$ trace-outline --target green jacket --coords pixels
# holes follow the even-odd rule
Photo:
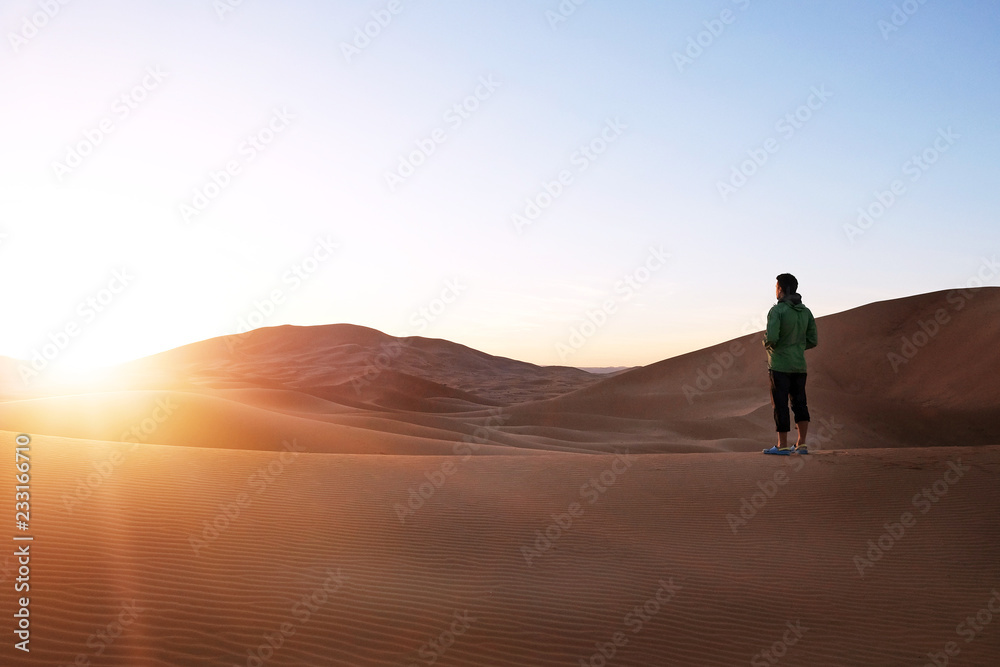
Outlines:
[[[769,369],[789,373],[806,373],[805,350],[815,347],[818,342],[815,320],[810,310],[802,304],[800,294],[792,294],[784,297],[770,309],[767,318],[767,325],[763,343],[767,352]]]

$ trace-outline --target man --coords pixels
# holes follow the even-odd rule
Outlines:
[[[764,344],[768,359],[771,399],[778,440],[778,444],[762,451],[766,454],[789,455],[793,453],[808,454],[806,440],[809,418],[805,388],[806,382],[806,366],[804,351],[816,346],[818,341],[815,320],[810,310],[802,304],[801,296],[797,293],[798,281],[793,275],[785,273],[777,276],[776,291],[777,302],[768,313]],[[793,447],[788,447],[787,438],[790,429],[789,408],[790,399],[798,432],[797,441]]]

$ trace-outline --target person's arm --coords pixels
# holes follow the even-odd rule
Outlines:
[[[765,349],[770,350],[774,348],[778,341],[780,336],[780,317],[777,311],[777,307],[772,307],[769,311],[767,317],[767,323],[763,342]]]
[[[810,312],[809,321],[807,326],[806,339],[806,350],[817,346],[818,342],[818,334],[815,319]]]

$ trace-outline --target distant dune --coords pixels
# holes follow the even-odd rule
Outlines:
[[[569,367],[544,367],[484,353],[450,341],[418,337],[396,338],[365,327],[341,324],[311,327],[285,326],[260,329],[244,334],[213,339],[186,346],[128,364],[124,369],[142,379],[167,367],[177,381],[193,380],[202,384],[220,383],[279,384],[308,391],[342,387],[355,395],[352,401],[369,392],[362,400],[380,406],[385,392],[396,390],[420,400],[428,398],[458,398],[473,404],[490,405],[507,404],[552,397],[600,380],[599,376]],[[438,389],[422,383],[409,389],[405,384],[414,382],[410,377],[441,385]]]

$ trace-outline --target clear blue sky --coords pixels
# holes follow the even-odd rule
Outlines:
[[[535,363],[589,366],[646,364],[752,331],[772,302],[775,273],[795,272],[806,302],[818,316],[879,300],[965,285],[1000,248],[998,235],[1000,6],[998,2],[906,3],[912,14],[896,13],[893,1],[584,2],[563,18],[558,0],[487,2],[343,2],[247,0],[231,8],[225,0],[14,2],[0,6],[0,91],[0,198],[1,354],[24,359],[71,328],[51,367],[79,367],[136,357],[253,325],[356,323],[394,334],[440,337]],[[878,213],[882,213],[857,228],[859,207]]]

